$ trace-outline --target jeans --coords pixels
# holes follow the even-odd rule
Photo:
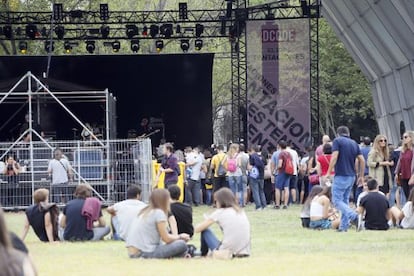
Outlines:
[[[389,201],[390,207],[394,206],[396,203],[396,192],[398,187],[397,186],[395,183],[391,183],[393,184],[390,190]]]
[[[186,198],[186,202],[191,205],[194,203],[197,207],[200,203],[200,196],[201,186],[201,182],[200,180],[196,181],[196,180],[189,179],[188,182]]]
[[[157,259],[165,259],[175,257],[184,257],[187,253],[187,244],[182,240],[177,240],[167,244],[165,244],[157,246],[155,250],[152,252],[140,252],[142,253],[136,256],[129,256],[132,258],[136,258]]]
[[[350,220],[354,220],[358,218],[358,214],[353,210],[349,206],[349,199],[355,179],[355,176],[340,176],[336,175],[333,180],[332,193],[333,203],[336,208],[341,212],[341,220],[339,230],[343,231],[347,231],[349,227]]]
[[[239,195],[239,205],[241,206],[245,206],[246,202],[245,203],[245,198],[244,196],[247,190],[248,179],[247,175],[243,175],[241,178],[241,189],[239,189],[240,194]]]
[[[209,250],[213,251],[218,249],[220,245],[220,242],[214,234],[210,229],[205,229],[201,234],[201,252],[202,256],[206,256],[207,255]]]
[[[250,177],[250,185],[252,192],[253,197],[256,207],[256,209],[264,208],[267,206],[264,191],[264,180],[262,179],[255,179]]]
[[[241,184],[242,178],[242,176],[229,176],[228,178],[229,186],[234,195],[237,195],[238,190],[239,192],[239,187],[241,187],[242,183]]]
[[[123,240],[120,235],[120,226],[119,221],[117,216],[113,216],[111,219],[113,238],[113,240]]]

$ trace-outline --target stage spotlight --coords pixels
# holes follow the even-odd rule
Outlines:
[[[30,38],[31,39],[35,39],[37,35],[38,31],[37,33],[37,26],[33,24],[28,24],[26,27],[26,36]]]
[[[64,43],[64,47],[65,53],[69,54],[69,52],[70,54],[73,48],[70,42],[69,41],[65,41]]]
[[[12,27],[9,25],[7,25],[3,27],[3,32],[4,36],[8,39],[11,39],[13,34]]]
[[[302,11],[304,17],[309,17],[310,15],[310,7],[307,2],[307,0],[301,0],[300,3],[300,4]]]
[[[164,37],[168,39],[171,38],[171,37],[173,33],[173,25],[170,23],[166,23],[168,24],[163,24],[160,28],[160,32]]]
[[[129,24],[131,25],[126,25],[126,34],[129,39],[133,38],[133,37],[138,35],[139,33],[138,27],[135,25]]]
[[[21,54],[26,54],[27,52],[28,46],[26,41],[20,41],[19,44],[19,50]]]
[[[130,47],[132,52],[135,53],[137,53],[139,51],[140,47],[140,43],[138,39],[133,39],[135,40],[131,40],[131,47]]]
[[[143,28],[142,34],[144,37],[148,36],[148,28],[149,27],[145,26]]]
[[[105,21],[109,19],[109,9],[108,4],[100,4],[100,19],[103,21]]]
[[[100,29],[100,31],[102,38],[106,39],[107,38],[108,38],[110,31],[110,27],[105,25],[102,25]]]
[[[153,25],[150,26],[150,35],[153,39],[154,38],[159,34],[159,28],[158,26],[153,24]]]
[[[158,53],[162,51],[164,47],[164,43],[163,40],[156,40],[155,45],[156,45],[156,49]]]
[[[65,29],[64,26],[59,25],[55,27],[55,34],[56,34],[58,39],[60,39],[60,40],[64,38],[65,33]]]
[[[203,34],[204,30],[204,26],[201,24],[196,24],[195,31],[196,38],[197,37],[199,37]]]
[[[189,49],[190,48],[189,39],[182,39],[181,41],[181,45],[180,45],[182,50],[184,51],[182,52],[187,52]]]
[[[121,47],[121,45],[119,41],[114,41],[113,43],[112,41],[112,46],[113,52],[119,52],[119,51]]]
[[[180,2],[179,5],[179,19],[185,20],[188,19],[188,10],[187,3],[183,2]]]
[[[53,4],[52,12],[53,16],[53,18],[55,21],[59,21],[63,20],[63,4],[59,3],[55,3],[57,4]]]
[[[195,42],[195,48],[198,52],[199,51],[202,49],[203,45],[203,40],[199,39],[196,39]]]
[[[93,54],[95,50],[96,46],[95,48],[95,41],[86,41],[86,51],[87,49],[88,53]]]
[[[45,40],[44,50],[48,53],[49,53],[53,52],[55,48],[54,45],[54,41],[47,40],[46,42]]]

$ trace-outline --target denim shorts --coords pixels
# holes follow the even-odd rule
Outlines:
[[[276,178],[275,188],[279,190],[282,190],[286,188],[289,188],[290,184],[290,178],[291,176],[283,172],[284,173],[279,173]]]
[[[331,229],[332,225],[332,222],[328,219],[322,219],[320,220],[314,221],[310,221],[309,227],[313,229]]]

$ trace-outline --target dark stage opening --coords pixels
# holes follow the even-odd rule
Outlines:
[[[71,91],[90,90],[101,91],[107,88],[117,99],[117,122],[118,138],[126,138],[129,130],[135,130],[139,136],[152,130],[140,127],[143,118],[155,118],[162,119],[165,126],[165,137],[167,141],[175,142],[177,146],[182,147],[189,145],[210,145],[212,141],[212,80],[213,54],[176,54],[174,55],[160,55],[60,56],[52,57],[49,80],[39,79],[48,84],[51,91]],[[40,78],[46,69],[47,57],[39,56],[0,57],[0,91],[7,92],[28,70]],[[40,102],[41,128],[47,131],[55,131],[58,139],[73,139],[74,135],[72,129],[80,127],[59,106]],[[105,107],[104,103],[67,104],[70,109],[81,121],[103,125]],[[0,138],[4,140],[15,138],[20,125],[23,121],[28,109],[26,105],[10,122],[5,129],[0,132]],[[0,104],[0,126],[4,124],[21,105],[9,104]],[[162,130],[153,137],[153,144],[157,145],[162,139]]]

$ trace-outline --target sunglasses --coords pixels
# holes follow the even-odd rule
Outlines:
[[[405,139],[409,138],[409,136],[403,136],[404,140]]]
[[[386,139],[383,139],[379,140],[379,142],[387,142],[387,140]]]

